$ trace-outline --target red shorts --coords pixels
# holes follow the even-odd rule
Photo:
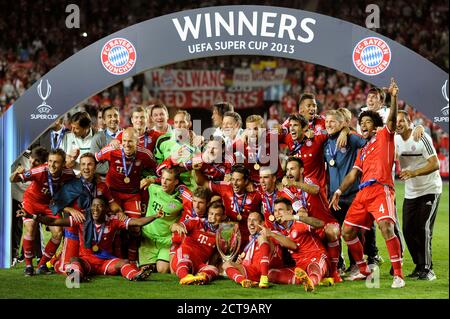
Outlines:
[[[248,279],[254,281],[259,281],[261,276],[261,268],[259,264],[259,262],[257,265],[253,264],[247,265],[242,265],[244,269],[245,273],[244,275],[246,279]]]
[[[119,273],[120,269],[115,270],[115,264],[121,260],[119,258],[107,259],[101,259],[94,255],[83,255],[80,259],[83,267],[87,274],[96,275],[115,275]]]
[[[24,198],[22,205],[23,205],[23,208],[27,213],[35,215],[44,215],[53,218],[59,218],[58,214],[55,216],[50,209],[48,204],[42,204],[31,199]],[[31,220],[32,219],[24,218],[23,217],[23,221]]]
[[[329,222],[324,225],[324,227],[318,228],[314,230],[315,233],[321,240],[326,242],[327,240],[326,236],[325,229],[328,225],[333,225],[339,229],[340,229],[339,223],[337,222]]]
[[[374,220],[378,223],[384,219],[389,219],[396,223],[394,198],[395,196],[395,192],[392,188],[377,183],[370,186],[366,187],[357,194],[347,213],[344,223],[349,226],[359,227],[364,229],[369,230]]]
[[[322,278],[326,276],[328,272],[328,259],[326,254],[322,253],[318,253],[314,254],[307,254],[302,258],[298,260],[296,260],[296,267],[299,267],[306,271],[309,275],[310,271],[317,270],[317,267],[313,267],[312,264],[318,264],[321,274]]]
[[[188,262],[192,270],[192,273],[196,273],[207,264],[209,256],[204,254],[199,254],[199,252],[184,245],[180,245],[176,251],[172,258],[171,263],[172,268],[176,271],[179,262]]]
[[[134,194],[127,194],[119,192],[113,191],[111,189],[111,192],[112,196],[117,203],[121,206],[127,216],[131,218],[140,218],[141,216],[141,197],[140,193]]]

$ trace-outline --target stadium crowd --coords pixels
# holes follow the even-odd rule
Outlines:
[[[137,1],[127,5],[127,15],[110,15],[121,10],[125,2],[118,0],[109,2],[107,7],[96,1],[79,1],[81,17],[81,29],[61,28],[65,23],[65,4],[59,1],[9,2],[0,3],[0,12],[11,12],[7,19],[0,19],[0,40],[2,44],[0,51],[0,115],[4,112],[24,91],[55,66],[79,50],[103,37],[124,27],[157,16],[196,7],[232,4],[246,4],[246,1],[206,1],[202,2],[184,1],[147,2]],[[448,72],[448,31],[447,26],[448,6],[432,1],[424,1],[409,3],[402,1],[382,1],[377,3],[381,10],[380,28],[376,31],[395,40],[428,59]],[[364,103],[364,96],[371,86],[348,75],[303,62],[270,57],[277,67],[287,67],[290,87],[277,101],[266,101],[261,107],[260,113],[267,112],[273,103],[272,112],[278,121],[283,121],[290,109],[293,100],[298,100],[300,94],[304,92],[316,93],[320,111],[323,115],[327,110],[345,106],[356,115]],[[111,88],[86,102],[92,117],[98,112],[99,107],[110,103],[120,107],[125,116],[134,104],[156,102],[152,96],[152,87],[147,87],[142,75],[125,81],[117,87]],[[279,6],[302,8],[343,19],[364,26],[366,14],[365,9],[367,4],[363,1],[350,1],[343,3],[324,1],[280,1]],[[220,69],[229,74],[237,67],[246,68],[268,59],[263,57],[228,56],[194,60],[178,63],[171,67],[178,69]],[[399,101],[401,109],[406,109],[412,117],[415,124],[422,124],[431,136],[444,166],[448,167],[448,135],[442,131],[440,127],[404,101]],[[264,1],[251,4],[271,5]],[[448,178],[448,168],[442,175]]]

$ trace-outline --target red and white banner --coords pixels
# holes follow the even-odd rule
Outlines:
[[[154,69],[156,70],[147,71],[145,75],[146,79],[146,83],[150,89],[157,91],[159,90],[178,91],[209,90],[219,90],[223,91],[225,87],[225,73],[220,70],[188,70]]]
[[[210,108],[215,103],[222,101],[227,101],[233,104],[236,109],[242,109],[263,106],[263,90],[258,90],[247,92],[230,92],[209,90],[193,91],[172,91],[162,90],[158,92],[157,98],[162,102],[169,107],[175,107],[187,109],[188,108]]]
[[[261,70],[245,68],[235,68],[233,75],[233,87],[266,87],[274,85],[279,85],[283,84],[286,79],[288,69],[286,68],[267,69]]]

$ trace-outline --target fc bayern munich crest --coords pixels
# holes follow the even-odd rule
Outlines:
[[[385,71],[388,67],[390,63],[392,56],[390,48],[387,43],[383,40],[379,38],[375,37],[369,37],[360,41],[354,48],[352,57],[354,65],[357,70],[363,74],[370,76],[378,75]]]
[[[123,38],[115,38],[108,41],[103,47],[101,53],[101,61],[104,68],[110,73],[116,75],[122,75],[128,73],[134,66],[136,62],[136,52],[135,48],[133,44],[127,40]]]

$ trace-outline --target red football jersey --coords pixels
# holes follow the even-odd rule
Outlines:
[[[194,218],[198,218],[198,216],[194,216],[193,213],[192,192],[192,191],[188,189],[185,185],[180,185],[179,189],[179,193],[180,193],[183,205],[183,211],[181,217],[179,221],[180,223],[186,220],[187,219]]]
[[[25,190],[24,194],[24,198],[31,202],[34,201],[38,202],[42,204],[49,204],[51,200],[51,194],[50,190],[48,176],[49,178],[48,164],[46,163],[33,168],[19,175],[23,182],[33,181],[32,182],[29,187]],[[75,177],[75,174],[72,169],[63,168],[61,176],[57,177],[51,177],[53,192],[54,195],[60,190],[62,185]]]
[[[139,141],[138,146],[150,150],[153,155],[154,150],[157,140],[160,136],[164,134],[153,129],[148,130],[148,128],[143,135],[139,136]],[[120,143],[122,143],[122,139],[123,131],[122,131],[117,135],[116,139],[120,141]]]
[[[278,154],[278,146],[280,142],[278,134],[267,132],[265,135],[265,142],[260,145],[255,145],[251,146],[239,139],[234,142],[233,145],[234,162],[243,164],[250,172],[249,179],[258,186],[259,184],[259,171],[254,168],[255,163],[258,163],[260,167],[265,166],[276,165],[277,178],[283,178],[283,172]],[[273,149],[271,151],[271,144]]]
[[[107,146],[95,154],[97,161],[109,161],[109,169],[106,178],[106,183],[111,190],[129,194],[138,193],[140,188],[140,181],[142,178],[142,173],[144,169],[149,169],[153,170],[156,169],[156,163],[150,151],[142,147],[138,147],[133,158],[126,157],[126,164],[127,170],[133,163],[133,166],[129,175],[130,182],[125,184],[124,180],[126,176],[122,161],[122,149],[117,149],[115,150],[109,146]]]
[[[232,187],[230,183],[226,182],[209,182],[209,187],[212,192],[219,194],[222,198],[223,203],[225,207],[225,214],[233,221],[238,221],[241,234],[241,238],[245,239],[248,238],[249,234],[247,223],[249,213],[255,211],[260,213],[261,198],[259,192],[248,192],[241,194],[235,194]],[[239,221],[237,218],[239,209],[241,209],[241,215],[242,219]],[[245,202],[243,203],[244,198],[245,198]],[[234,197],[237,201],[235,202]]]
[[[195,257],[206,263],[215,250],[216,242],[216,230],[210,227],[206,219],[202,218],[193,218],[185,220],[182,224],[186,227],[187,234],[181,246],[187,246],[193,251],[195,251]]]
[[[301,207],[305,208],[304,201],[306,201],[306,209],[309,216],[317,218],[321,220],[325,223],[333,223],[337,222],[335,218],[331,213],[329,208],[329,204],[327,199],[321,191],[316,195],[309,194],[294,186],[289,187],[285,188],[281,191],[281,196],[290,200],[294,205],[295,201]],[[311,180],[305,178],[305,182],[309,184],[314,184]]]
[[[279,229],[274,222],[270,221],[270,216],[273,215],[274,207],[274,203],[277,198],[281,198],[282,196],[282,192],[280,191],[276,191],[272,193],[264,192],[260,189],[259,188],[259,193],[262,201],[263,215],[264,213],[265,223],[265,227],[266,227],[273,230],[279,230]]]
[[[258,240],[253,240],[249,237],[249,242],[246,247],[244,247],[245,256],[242,264],[245,266],[252,266],[260,269],[260,262],[263,256],[261,252],[260,247]],[[282,254],[281,247],[274,238],[269,238],[272,244],[273,249],[269,257],[269,268],[277,266],[281,266],[281,258]]]
[[[326,134],[326,132],[324,132],[326,129],[325,123],[325,119],[321,116],[317,116],[308,122],[308,126],[314,133],[316,135]],[[283,122],[282,127],[288,130],[289,130],[289,118]]]
[[[96,235],[96,237],[101,235],[97,244],[94,239],[92,242],[92,246],[97,245],[99,249],[104,251],[110,254],[113,254],[113,242],[117,231],[122,230],[127,230],[130,219],[128,217],[125,221],[121,221],[115,218],[109,218],[101,225],[94,224]],[[84,244],[83,231],[83,224],[79,224],[70,217],[71,225],[74,229],[78,228],[78,231],[80,243],[80,256],[86,255],[90,255],[94,254],[91,248],[86,248]]]
[[[293,156],[301,158],[304,164],[304,177],[312,178],[318,181],[318,185],[322,192],[326,193],[327,179],[324,157],[324,143],[328,140],[328,135],[325,134],[317,135],[312,139],[308,139],[305,137],[303,141],[299,143],[293,140],[291,134],[288,134],[285,139],[285,142],[288,146],[291,156]]]
[[[394,188],[394,183],[392,177],[392,170],[394,162],[395,147],[394,138],[395,132],[390,132],[386,125],[384,128],[378,131],[375,135],[363,148],[358,151],[358,154],[353,167],[358,169],[362,172],[361,183],[365,182],[371,179],[376,179],[379,183],[386,184]]]
[[[295,221],[290,228],[288,237],[296,243],[297,247],[296,251],[290,251],[293,259],[296,260],[302,259],[306,256],[317,254],[326,254],[326,251],[324,247],[320,238],[316,234],[316,229],[304,223]]]

